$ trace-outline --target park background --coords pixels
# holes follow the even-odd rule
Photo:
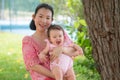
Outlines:
[[[62,25],[64,28],[66,30],[73,41],[82,47],[84,51],[84,56],[80,57],[76,57],[74,60],[74,68],[76,75],[77,80],[100,80],[99,74],[98,73],[95,68],[96,66],[92,57],[92,49],[90,40],[88,35],[86,21],[85,23],[83,12],[83,6],[81,2],[81,0],[39,0],[0,0],[0,49],[0,80],[30,80],[30,78],[29,74],[25,69],[21,49],[21,44],[22,38],[26,35],[30,35],[35,31],[31,31],[29,28],[29,24],[31,20],[34,10],[37,5],[38,4],[44,2],[48,3],[52,5],[55,11],[54,22],[52,23],[56,23]]]

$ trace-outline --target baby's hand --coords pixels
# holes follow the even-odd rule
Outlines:
[[[61,46],[57,46],[59,47],[55,47],[50,53],[50,60],[53,61],[57,58],[58,58],[58,56],[62,53],[63,49],[63,47]]]
[[[41,62],[43,63],[47,61],[47,56],[44,54],[39,54],[38,56]]]

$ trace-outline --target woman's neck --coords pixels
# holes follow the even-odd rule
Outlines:
[[[41,46],[41,44],[43,48],[44,47],[46,46],[45,40],[47,37],[47,36],[46,32],[38,32],[36,31],[32,36],[38,45]]]
[[[47,38],[47,36],[46,31],[41,31],[43,32],[37,31],[33,34],[33,37],[39,39],[43,39]]]

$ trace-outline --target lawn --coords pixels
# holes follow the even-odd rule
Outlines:
[[[29,74],[25,69],[24,62],[23,64],[23,59],[21,49],[21,40],[22,42],[23,35],[21,35],[9,33],[0,32],[0,80],[31,80]],[[99,75],[97,73],[92,71],[89,67],[90,66],[87,61],[87,63],[84,62],[86,61],[85,57],[77,57],[74,61],[74,68],[76,73],[77,79],[78,80],[100,80],[99,77]]]
[[[30,77],[28,73],[26,72],[23,61],[21,49],[21,41],[23,36],[21,35],[14,34],[8,33],[0,32],[0,80],[30,80]]]

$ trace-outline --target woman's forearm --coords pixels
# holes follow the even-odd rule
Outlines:
[[[33,70],[38,73],[48,77],[54,78],[54,76],[51,71],[44,67],[40,65],[35,65],[33,66],[29,69]]]
[[[63,52],[65,54],[71,57],[74,56],[75,57],[83,53],[82,48],[81,48],[77,46],[76,48],[76,45],[74,49],[74,47],[64,47]]]
[[[72,47],[64,47],[63,49],[63,53],[71,57],[76,55],[77,54],[73,54],[77,51]]]

